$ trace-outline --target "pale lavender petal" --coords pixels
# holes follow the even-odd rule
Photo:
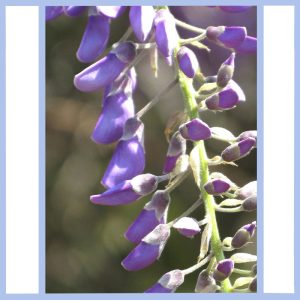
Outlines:
[[[86,9],[88,7],[84,6],[64,6],[64,12],[67,16],[74,17],[80,16]]]
[[[125,12],[127,7],[125,6],[97,6],[97,10],[106,16],[110,18],[116,18],[120,16]]]
[[[164,287],[159,283],[155,283],[154,285],[144,292],[147,293],[171,293],[174,292],[170,289]]]
[[[63,14],[63,6],[46,6],[46,10],[45,13],[46,17],[46,21],[48,21],[52,20],[56,18],[62,14]]]

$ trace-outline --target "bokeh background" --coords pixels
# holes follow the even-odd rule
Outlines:
[[[102,91],[94,93],[80,93],[73,85],[73,76],[87,66],[77,61],[76,54],[86,22],[86,15],[75,18],[62,16],[46,24],[46,211],[46,293],[81,293],[142,292],[156,282],[163,273],[176,268],[185,268],[194,264],[199,251],[200,235],[192,239],[187,239],[173,231],[160,260],[146,269],[138,272],[126,272],[119,263],[133,247],[122,235],[151,196],[146,197],[131,205],[115,207],[95,206],[89,202],[89,195],[104,192],[100,180],[113,152],[115,145],[97,145],[91,141],[90,136],[101,111]],[[221,113],[204,113],[202,118],[212,126],[221,126],[230,130],[236,135],[245,130],[256,129],[256,55],[237,55],[234,78],[244,90],[248,100],[233,110]],[[164,135],[164,131],[167,120],[175,112],[184,109],[180,89],[175,86],[143,119],[145,126],[145,143],[147,163],[145,171],[156,174],[161,173],[168,145]],[[256,7],[252,8],[246,12],[238,14],[232,14],[220,11],[217,7],[173,7],[172,11],[176,17],[206,29],[210,25],[231,25],[246,26],[249,35],[256,36]],[[138,87],[134,95],[137,111],[142,107],[163,87],[173,78],[172,68],[167,67],[163,61],[159,62],[158,78],[154,78],[147,56],[136,68],[138,76]],[[172,193],[172,201],[169,212],[169,221],[178,216],[197,199],[198,193],[191,177]],[[229,166],[213,169],[223,172],[240,186],[256,178],[256,150],[246,158],[238,161],[239,168]],[[198,56],[202,70],[205,75],[215,75],[220,65],[231,53],[227,50],[208,43],[212,53],[193,48]],[[221,237],[231,236],[243,225],[255,220],[256,213],[241,213],[233,215],[217,214]],[[111,23],[110,45],[117,41],[129,26],[128,12]],[[187,276],[185,283],[176,291],[181,292],[193,292],[198,272]],[[208,141],[206,144],[209,156],[219,155],[226,145],[216,141]],[[199,219],[204,215],[203,207],[192,216]],[[254,243],[246,248],[252,253],[256,252],[255,238]],[[179,31],[183,37],[193,36],[190,32]]]

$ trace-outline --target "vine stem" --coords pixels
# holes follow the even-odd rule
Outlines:
[[[199,141],[194,143],[195,146],[198,146],[199,150],[200,168],[199,172],[201,181],[200,180],[200,185],[201,197],[203,200],[206,212],[211,222],[212,228],[211,244],[211,248],[215,256],[217,261],[223,260],[225,258],[222,247],[222,243],[220,238],[216,216],[215,207],[215,201],[213,196],[208,194],[205,190],[203,186],[209,179],[208,157],[207,156],[204,141]],[[174,58],[176,70],[178,74],[179,84],[183,95],[185,107],[187,111],[189,118],[192,119],[199,118],[198,107],[195,97],[194,87],[193,89],[192,81],[183,74],[180,70],[177,63],[176,58],[179,48],[178,46],[174,53]],[[222,282],[222,291],[227,293],[232,291],[232,286],[229,277]]]

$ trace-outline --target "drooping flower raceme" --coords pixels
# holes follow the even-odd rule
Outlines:
[[[239,84],[234,80],[236,68],[236,59],[240,54],[256,54],[256,38],[248,35],[246,27],[229,25],[211,26],[200,28],[175,18],[168,6],[159,7],[151,6],[93,6],[50,6],[45,9],[47,22],[63,15],[74,18],[80,15],[87,14],[86,26],[76,54],[79,61],[91,64],[74,77],[74,84],[77,89],[83,92],[103,91],[101,112],[90,138],[97,144],[115,144],[114,152],[101,180],[106,190],[89,198],[93,204],[110,206],[127,205],[140,200],[147,195],[151,195],[151,199],[143,207],[141,211],[124,233],[125,238],[134,244],[132,250],[122,261],[122,266],[129,271],[138,271],[156,263],[162,255],[171,234],[174,230],[186,238],[193,238],[201,235],[200,251],[195,256],[195,264],[185,269],[175,269],[167,272],[154,282],[145,293],[173,293],[183,284],[186,276],[197,270],[198,276],[194,292],[204,293],[223,292],[255,292],[257,283],[256,264],[249,270],[236,269],[235,265],[242,263],[252,263],[256,261],[256,256],[244,252],[226,256],[230,251],[244,249],[254,236],[256,228],[256,221],[241,227],[231,236],[221,239],[215,212],[233,213],[255,211],[257,203],[256,180],[239,186],[222,173],[210,171],[217,165],[232,165],[252,152],[257,146],[257,134],[254,129],[241,132],[236,136],[225,128],[212,125],[218,113],[233,109],[246,101],[246,96]],[[181,88],[185,108],[178,123],[174,122],[161,172],[157,175],[145,173],[146,164],[144,139],[145,127],[143,116],[176,84]],[[147,53],[151,53],[152,68],[157,72],[157,57],[158,53],[174,71],[174,80],[164,88],[140,111],[135,112],[134,95],[139,74],[135,74],[135,67]],[[192,174],[199,191],[199,198],[185,211],[173,220],[168,221],[168,212],[172,204],[171,192]],[[216,75],[206,75],[194,47],[208,49],[206,41],[212,42],[226,51],[226,58],[219,67]],[[111,22],[122,16],[128,18],[130,26],[119,41],[109,46]],[[212,6],[211,9],[229,15],[247,14],[252,8],[248,6]],[[212,159],[207,156],[204,142],[207,140],[218,140],[227,144],[221,153],[216,153]],[[203,205],[205,209],[205,217],[201,219],[189,216]],[[178,33],[179,27],[198,35],[194,37],[186,38]],[[233,285],[231,275],[236,272],[238,274],[248,274],[246,279],[237,278]],[[203,112],[211,113],[211,125],[201,119]],[[159,184],[167,182],[164,188],[157,190]]]

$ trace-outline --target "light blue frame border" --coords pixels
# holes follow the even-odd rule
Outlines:
[[[47,1],[32,0],[28,1],[16,0],[4,0],[0,7],[0,19],[2,23],[0,27],[0,45],[4,45],[0,49],[0,64],[1,68],[0,81],[0,159],[1,166],[0,173],[1,188],[0,193],[1,204],[0,213],[0,223],[1,227],[0,236],[0,265],[5,267],[5,208],[5,183],[6,166],[5,159],[6,155],[5,150],[6,133],[5,128],[5,6],[14,5],[26,6],[30,5],[39,6],[40,17],[39,21],[40,29],[39,36],[40,48],[39,53],[40,67],[39,71],[40,79],[39,130],[40,146],[39,150],[40,200],[39,206],[40,222],[39,236],[40,242],[39,270],[40,274],[39,294],[5,294],[5,268],[1,268],[0,279],[0,295],[2,299],[13,299],[17,298],[28,299],[37,298],[42,299],[46,298],[51,299],[115,299],[119,297],[123,299],[136,299],[142,296],[158,299],[169,298],[180,299],[204,297],[212,299],[238,296],[230,294],[207,294],[203,295],[195,294],[124,294],[45,294],[45,77],[45,35],[44,6],[49,5],[88,5],[99,4],[99,0],[87,1],[80,0],[68,1],[51,0]],[[258,108],[257,112],[259,137],[263,135],[263,10],[263,5],[295,5],[295,53],[300,53],[299,43],[300,25],[300,6],[297,0],[262,0],[234,1],[222,0],[214,1],[172,0],[154,0],[128,1],[124,0],[121,5],[157,5],[161,4],[170,5],[256,5],[258,10],[258,61],[257,78]],[[263,276],[263,232],[261,229],[258,233],[258,247],[259,257],[258,266],[260,275],[257,294],[238,294],[239,297],[255,299],[293,298],[297,298],[299,294],[300,277],[299,272],[300,261],[299,256],[295,256],[295,294],[262,294]],[[300,158],[296,153],[300,153],[300,120],[296,113],[300,111],[300,102],[295,101],[295,165],[299,167]],[[263,141],[259,139],[258,154],[258,195],[261,200],[263,196]],[[295,167],[295,192],[294,196],[295,204],[295,228],[300,228],[300,218],[296,218],[296,212],[300,211],[300,205],[296,198],[300,191],[300,185],[296,183],[300,181],[300,170]],[[295,83],[299,78],[299,58],[296,54],[295,61]],[[258,211],[258,222],[263,223],[263,202],[260,201]],[[121,0],[102,0],[100,4],[107,5],[119,4]],[[299,235],[295,234],[295,253],[300,253],[299,240]],[[300,98],[299,85],[295,84],[295,100]]]

